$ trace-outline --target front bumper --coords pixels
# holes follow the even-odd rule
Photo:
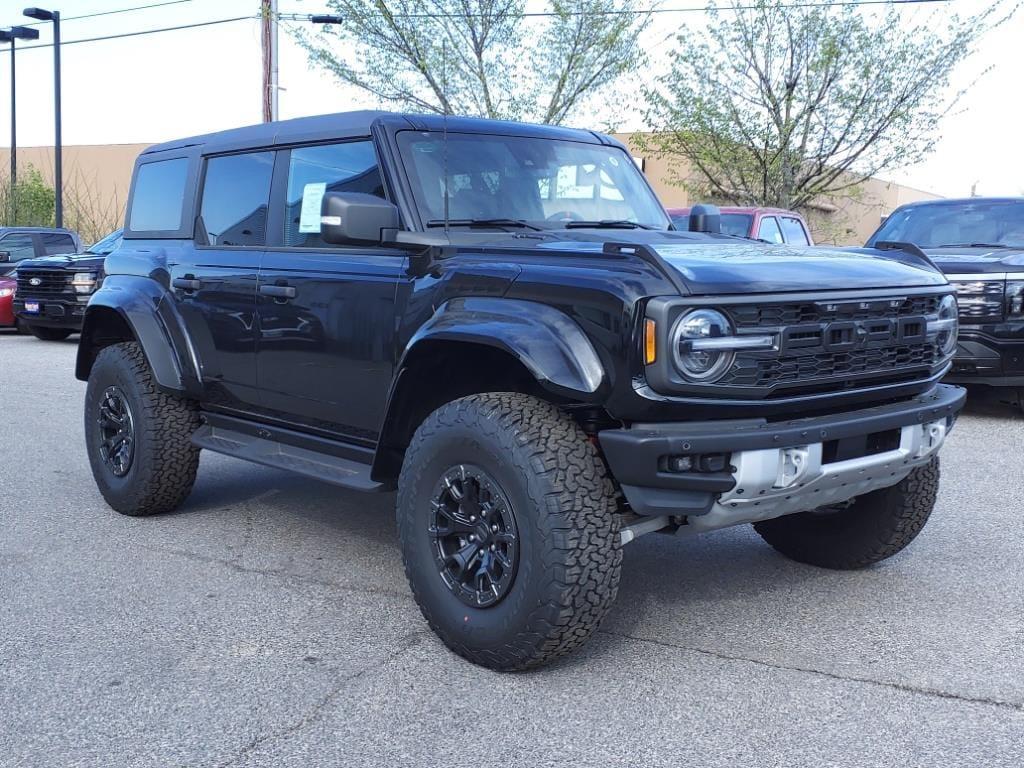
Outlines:
[[[67,298],[37,298],[16,296],[13,307],[16,318],[25,324],[53,328],[63,328],[80,331],[84,321],[84,316],[89,296],[85,295],[83,301]],[[39,307],[39,312],[26,312],[26,303],[36,303]]]
[[[827,416],[769,423],[762,419],[732,420],[685,423],[635,424],[631,428],[600,431],[598,436],[607,461],[634,513],[647,516],[685,517],[692,530],[710,530],[740,523],[762,520],[833,504],[900,482],[913,468],[928,463],[941,446],[966,398],[963,388],[939,384],[930,391],[907,401]],[[701,456],[726,456],[723,472],[669,471],[670,457],[690,457],[696,466]]]
[[[952,369],[944,380],[949,383],[968,384],[983,384],[995,386],[1024,386],[1024,324],[1018,322],[972,328],[962,326]]]

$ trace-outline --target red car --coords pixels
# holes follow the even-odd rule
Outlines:
[[[13,310],[13,298],[16,286],[16,280],[9,276],[0,276],[0,327],[12,327],[16,325],[16,319]]]
[[[800,214],[788,210],[773,208],[735,207],[721,207],[721,231],[726,234],[758,239],[773,243],[807,246],[813,245],[809,227]],[[688,219],[690,208],[668,208],[667,211],[677,229],[688,230]]]

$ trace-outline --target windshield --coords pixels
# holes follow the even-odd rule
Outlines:
[[[722,233],[740,237],[750,237],[750,229],[753,218],[752,214],[728,213],[721,213],[720,218],[720,229]],[[689,214],[672,214],[671,218],[677,230],[688,231],[689,227]]]
[[[907,207],[894,212],[871,239],[869,245],[879,241],[894,241],[914,243],[922,248],[937,248],[945,246],[1007,246],[1024,247],[1024,202],[1012,201],[979,201],[951,204],[933,204]]]
[[[119,247],[122,239],[122,230],[118,229],[106,236],[86,250],[87,253],[107,256]]]
[[[426,225],[444,221],[444,179],[447,174],[449,198],[448,220],[466,222],[498,219],[561,228],[573,222],[628,223],[665,230],[670,222],[631,158],[617,147],[559,140],[479,134],[448,133],[446,149],[442,133],[403,131],[397,135],[421,217]]]

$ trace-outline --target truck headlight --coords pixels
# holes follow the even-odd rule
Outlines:
[[[1019,318],[1024,317],[1024,281],[1016,280],[1010,280],[1006,282],[1005,295],[1005,301],[1006,311],[1008,318]]]
[[[74,273],[71,284],[74,288],[76,293],[81,294],[88,294],[93,292],[96,286],[96,274],[90,272]]]
[[[773,335],[734,336],[731,323],[723,313],[713,309],[693,309],[679,318],[673,329],[671,338],[674,361],[679,373],[692,382],[709,383],[721,378],[729,369],[735,357],[735,351],[739,349],[771,349],[775,347],[775,339]]]
[[[959,311],[956,297],[951,294],[943,297],[939,305],[936,318],[927,322],[928,337],[933,340],[943,357],[948,357],[955,352],[959,325],[958,321]]]

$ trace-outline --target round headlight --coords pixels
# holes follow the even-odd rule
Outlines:
[[[729,369],[734,357],[733,351],[694,348],[693,342],[703,339],[722,337],[731,335],[732,329],[727,317],[720,312],[712,309],[695,309],[682,316],[677,322],[673,330],[672,345],[676,365],[680,373],[689,380],[704,383],[717,380]]]
[[[941,329],[937,335],[936,340],[937,345],[944,356],[950,355],[955,351],[958,333],[958,304],[954,295],[947,295],[941,300],[938,310],[938,320],[943,321],[951,321],[948,328]]]

